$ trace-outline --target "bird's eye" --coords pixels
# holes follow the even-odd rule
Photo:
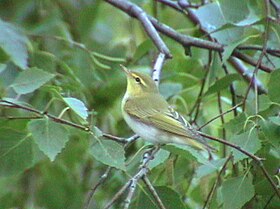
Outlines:
[[[137,83],[141,83],[141,79],[138,77],[136,77],[135,80]]]

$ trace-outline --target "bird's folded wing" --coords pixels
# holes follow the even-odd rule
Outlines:
[[[181,121],[181,117],[182,118],[178,113],[174,111],[170,111],[170,109],[166,108],[164,113],[156,108],[140,108],[136,105],[125,105],[125,109],[128,114],[139,119],[142,122],[157,127],[157,128],[167,132],[173,133],[173,134],[185,137],[192,138],[196,139],[197,137],[194,131],[191,130],[191,127],[187,127],[186,124]],[[180,117],[176,117],[176,115],[180,116]]]
[[[182,137],[187,139],[191,139],[195,140],[190,144],[196,144],[196,146],[202,148],[201,144],[202,145],[207,148],[212,149],[206,142],[204,138],[196,132],[190,124],[179,114],[171,108],[167,106],[163,109],[156,108],[156,105],[154,105],[154,108],[141,108],[137,105],[125,105],[125,111],[131,116],[148,125],[151,125],[159,129]]]

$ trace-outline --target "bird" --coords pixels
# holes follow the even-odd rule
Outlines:
[[[126,91],[123,97],[121,106],[123,117],[130,128],[138,135],[145,140],[153,144],[158,145],[166,144],[170,143],[190,146],[198,150],[206,150],[210,153],[213,149],[199,133],[180,114],[171,107],[162,95],[161,95],[155,82],[149,75],[127,69],[125,66],[121,65],[122,70],[125,72],[127,79],[127,86]]]

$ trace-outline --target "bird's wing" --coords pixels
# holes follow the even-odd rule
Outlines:
[[[124,105],[131,108],[125,108],[127,113],[132,116],[136,118],[141,118],[141,121],[147,124],[152,125],[164,131],[186,138],[186,140],[193,139],[195,142],[190,142],[188,143],[203,149],[203,147],[209,147],[203,137],[199,135],[187,121],[179,114],[171,108],[168,107],[168,103],[166,102],[167,105],[163,107],[162,103],[160,106],[162,108],[158,108],[158,103],[154,104],[152,108],[141,108],[137,105]],[[145,107],[143,104],[141,107]],[[198,142],[201,144],[195,143]]]

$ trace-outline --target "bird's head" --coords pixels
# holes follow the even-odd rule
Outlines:
[[[121,65],[122,70],[124,71],[127,77],[127,88],[126,93],[130,96],[142,96],[148,93],[158,93],[158,89],[155,83],[152,78],[148,75],[141,73],[128,70],[127,68]]]

